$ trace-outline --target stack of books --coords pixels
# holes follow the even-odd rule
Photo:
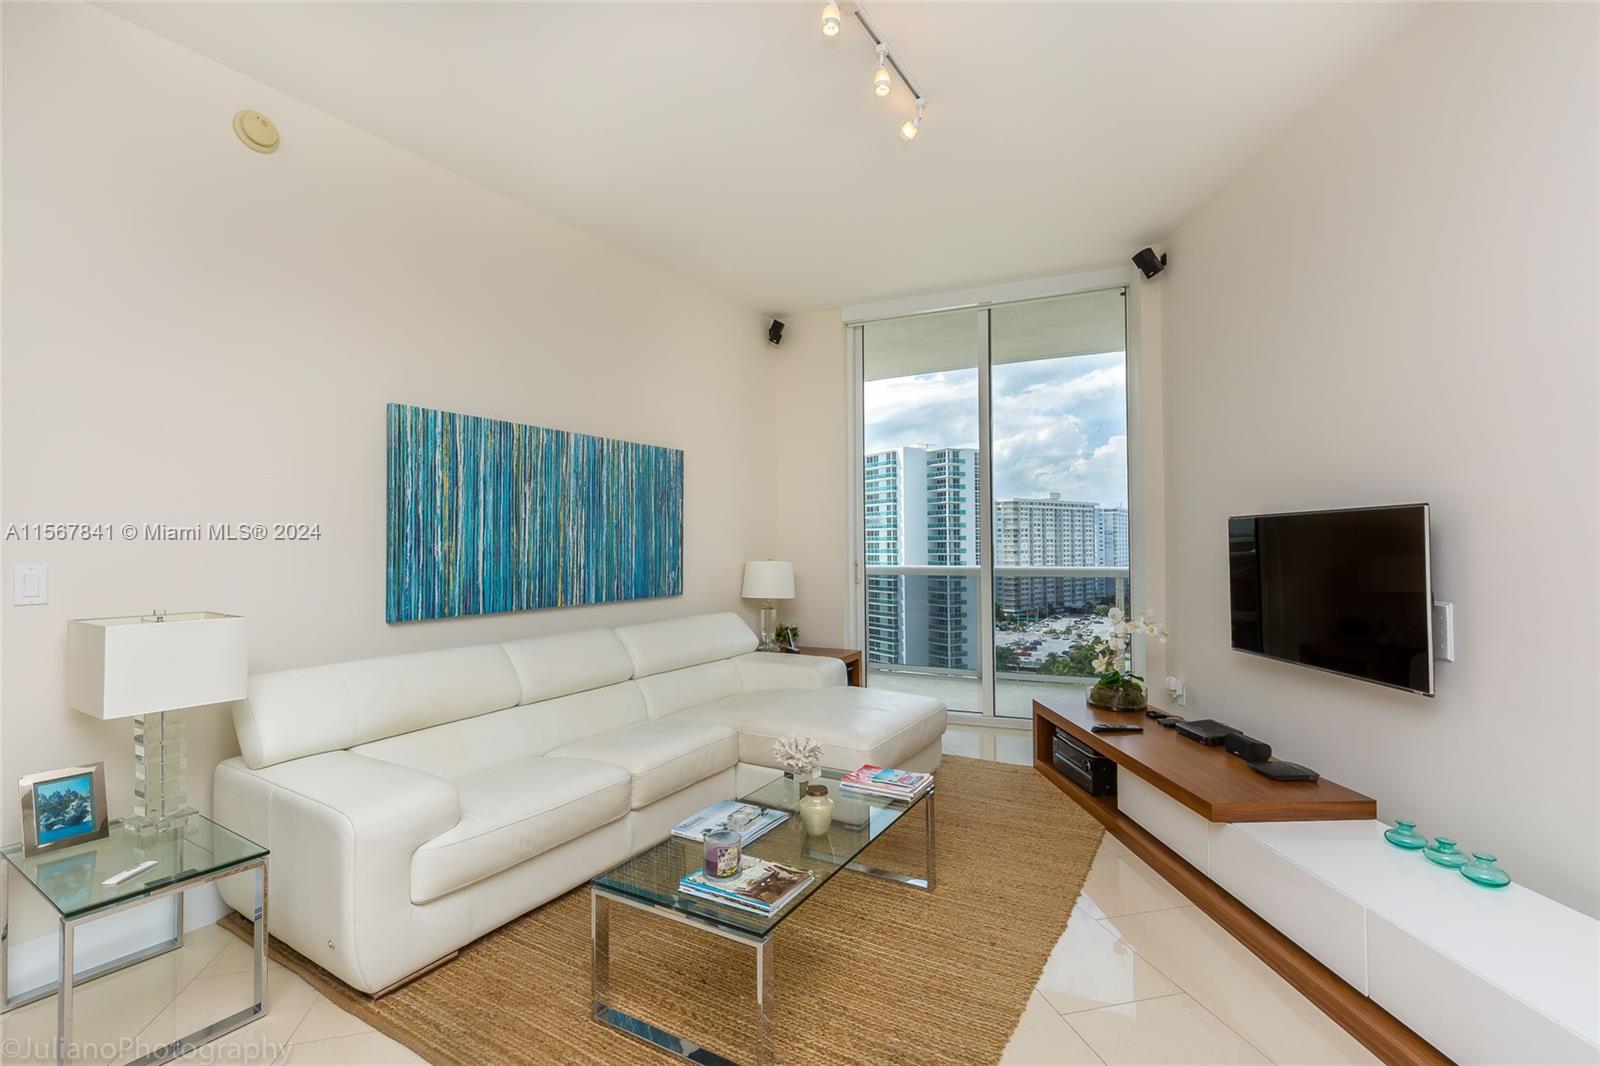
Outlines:
[[[688,840],[701,841],[707,833],[730,828],[730,821],[737,813],[745,823],[741,833],[741,846],[746,846],[776,826],[784,823],[790,817],[787,812],[731,800],[714,804],[677,824],[672,831],[673,836]]]
[[[918,798],[932,787],[933,777],[931,773],[926,773],[884,768],[869,763],[842,777],[840,787],[845,791],[897,800],[908,801]]]
[[[682,877],[679,884],[680,893],[721,904],[769,918],[780,912],[795,899],[814,878],[813,872],[746,855],[742,857],[740,873],[724,881],[709,877],[701,869]]]

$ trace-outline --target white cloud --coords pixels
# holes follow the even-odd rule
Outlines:
[[[1123,355],[1117,353],[995,366],[992,381],[994,468],[998,499],[1059,493],[1064,497],[1108,504],[1126,504],[1126,387]],[[867,382],[864,393],[866,451],[870,452],[905,445],[975,447],[978,442],[976,369]]]

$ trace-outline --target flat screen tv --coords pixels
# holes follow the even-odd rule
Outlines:
[[[1428,505],[1409,505],[1233,517],[1228,520],[1232,646],[1236,649],[1428,695],[1434,695]]]

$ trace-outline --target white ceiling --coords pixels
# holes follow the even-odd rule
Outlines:
[[[819,34],[820,3],[677,4],[273,3],[107,3],[118,14],[599,238],[708,285],[757,310],[785,313],[1117,263],[1176,224],[1280,128],[1416,13],[1412,5],[1336,3],[1138,4],[880,3],[870,11],[929,98],[925,129],[913,145],[895,135],[912,106],[902,85],[886,100],[871,95],[874,48],[853,18],[831,42]]]

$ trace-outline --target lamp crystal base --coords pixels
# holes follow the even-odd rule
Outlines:
[[[134,717],[134,739],[135,773],[133,814],[124,823],[141,834],[153,834],[182,829],[197,812],[187,801],[187,762],[183,719],[180,710]]]
[[[768,601],[762,606],[760,614],[760,635],[757,651],[774,652],[782,650],[776,639],[777,609],[774,603]]]

